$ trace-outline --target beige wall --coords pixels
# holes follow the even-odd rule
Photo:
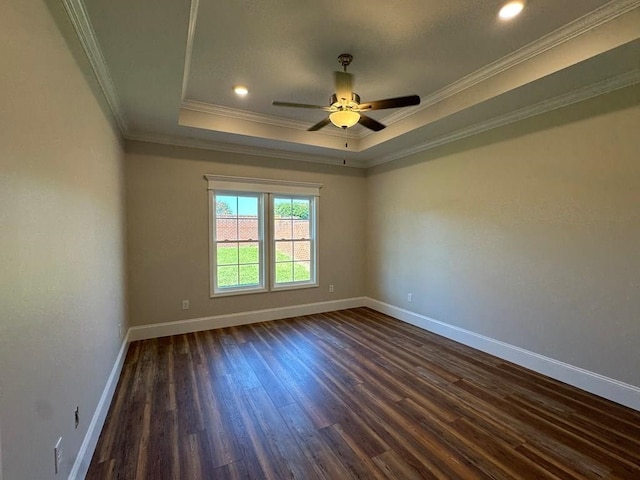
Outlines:
[[[364,218],[365,180],[363,171],[344,167],[308,164],[298,162],[129,141],[127,145],[126,166],[127,221],[129,266],[129,312],[132,325],[142,325],[293,305],[297,305],[362,296],[364,292]],[[316,182],[323,183],[319,204],[319,273],[320,287],[299,290],[245,295],[210,299],[209,294],[208,210],[207,183],[203,174],[213,174]],[[190,300],[190,310],[181,310],[182,300]],[[328,284],[335,284],[335,293],[329,293]]]
[[[640,175],[640,87],[623,90],[400,161],[395,165],[377,167],[368,173],[368,216],[367,295],[427,316],[640,387]],[[413,293],[413,304],[407,301],[407,293]]]
[[[0,202],[0,416],[2,420],[2,467],[4,480],[53,479],[53,448],[59,436],[63,436],[63,463],[58,478],[67,478],[120,347],[118,324],[124,321],[124,234],[122,148],[94,94],[95,85],[89,84],[84,74],[87,65],[79,65],[64,38],[55,21],[65,17],[60,2],[50,2],[57,10],[52,14],[42,0],[11,0],[3,2],[0,20]],[[74,408],[80,405],[81,425],[74,430]]]

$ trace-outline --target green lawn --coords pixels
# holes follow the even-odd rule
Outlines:
[[[259,284],[258,246],[248,245],[243,245],[238,248],[230,247],[220,247],[217,252],[218,282],[218,287],[249,286]],[[276,252],[276,283],[283,283],[310,280],[310,270],[304,262],[293,262],[291,257],[281,252]]]

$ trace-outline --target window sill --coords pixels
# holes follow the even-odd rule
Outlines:
[[[311,288],[318,288],[320,283],[316,283],[294,284],[284,284],[280,286],[272,286],[271,292],[284,291],[304,289]]]
[[[220,291],[214,292],[210,294],[210,298],[216,298],[234,296],[250,294],[266,293],[270,291],[266,288],[252,288],[250,289],[241,289],[224,291]]]

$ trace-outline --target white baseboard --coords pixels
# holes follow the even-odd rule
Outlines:
[[[364,306],[366,301],[365,297],[356,297],[347,299],[275,308],[199,318],[141,326],[131,327],[129,331],[129,341],[141,340],[227,327],[281,319],[304,315],[314,314]]]
[[[128,333],[123,340],[122,344],[95,411],[88,428],[69,476],[68,480],[79,480],[84,479],[86,475],[109,409],[116,388],[118,383],[130,341]]]
[[[371,298],[366,298],[366,306],[375,310],[437,334],[519,365],[534,371],[620,404],[640,411],[640,388],[545,356],[454,326],[433,319]]]

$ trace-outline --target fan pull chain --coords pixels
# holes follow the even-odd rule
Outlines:
[[[348,150],[348,138],[347,127],[342,127],[344,131],[345,141],[345,151]],[[346,165],[346,152],[345,154],[345,158],[343,158],[343,165]]]

